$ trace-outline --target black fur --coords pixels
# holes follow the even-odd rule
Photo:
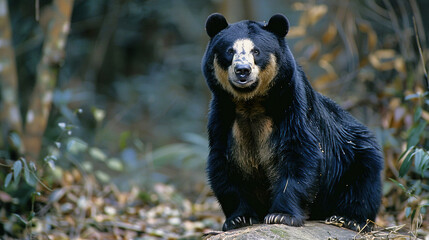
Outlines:
[[[222,15],[218,13],[213,13],[215,14],[210,15],[206,23],[206,30],[209,37],[214,37],[218,32],[222,30],[228,26],[228,24],[226,20]]]
[[[210,184],[226,216],[223,231],[257,223],[280,223],[296,226],[302,226],[305,219],[329,219],[333,216],[339,216],[351,222],[343,226],[356,230],[363,227],[368,219],[374,221],[380,204],[381,194],[381,171],[383,167],[383,158],[378,146],[369,130],[331,100],[315,91],[296,62],[285,40],[289,25],[285,17],[281,15],[274,15],[267,25],[258,22],[244,21],[229,25],[217,14],[214,19],[208,18],[206,26],[210,39],[203,61],[203,73],[212,92],[208,126],[210,150],[207,169]],[[227,56],[227,50],[235,40],[241,38],[250,38],[260,50],[260,56],[254,60],[263,70],[268,62],[269,54],[274,54],[277,60],[277,74],[266,95],[253,98],[248,101],[238,100],[224,89],[215,76],[213,63],[216,54],[220,66],[225,70],[231,63],[231,58]],[[272,122],[272,131],[269,137],[269,145],[272,152],[269,164],[259,162],[250,173],[243,170],[233,157],[232,148],[234,142],[232,130],[234,122],[238,119],[237,108],[240,104],[247,107],[249,114],[254,110],[252,106],[257,105]],[[253,121],[250,117],[247,125],[251,130]]]

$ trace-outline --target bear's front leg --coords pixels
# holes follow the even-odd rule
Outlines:
[[[292,226],[303,226],[305,218],[304,212],[302,208],[303,199],[301,198],[302,193],[306,189],[299,185],[298,181],[292,177],[288,177],[279,182],[276,190],[271,209],[264,219],[264,223],[269,224],[284,224]]]
[[[314,201],[317,190],[317,184],[319,180],[320,172],[319,166],[321,161],[319,151],[315,150],[313,146],[310,143],[305,150],[295,145],[292,149],[296,150],[294,152],[288,151],[281,155],[285,157],[279,162],[278,172],[279,178],[275,185],[273,193],[272,204],[269,212],[264,219],[264,222],[268,224],[284,224],[292,226],[302,226],[306,217],[305,209]],[[298,146],[305,146],[305,144],[301,145]]]
[[[257,219],[256,215],[253,214],[252,211],[247,210],[237,209],[233,214],[226,219],[222,227],[222,230],[225,231],[244,227],[259,223],[258,219]]]
[[[231,168],[228,164],[226,157],[222,153],[212,150],[209,155],[208,167],[207,168],[209,180],[212,189],[219,202],[226,217],[226,219],[221,230],[226,231],[251,225],[258,223],[258,214],[251,208],[245,195],[245,190],[246,186],[241,185],[227,170]]]
[[[241,190],[232,182],[228,181],[228,177],[223,176],[221,181],[217,180],[216,184],[212,184],[212,188],[219,202],[226,217],[225,221],[222,228],[223,231],[227,231],[233,229],[239,228],[259,223],[257,214],[250,206],[246,199],[243,195]],[[221,177],[220,172],[217,172],[217,177]]]

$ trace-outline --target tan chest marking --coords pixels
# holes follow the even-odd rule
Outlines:
[[[232,128],[233,140],[233,158],[241,168],[250,175],[254,169],[255,170],[262,166],[264,169],[268,169],[272,156],[272,152],[270,144],[270,138],[273,128],[273,124],[272,119],[265,115],[265,110],[260,104],[255,101],[249,101],[244,103],[237,103],[236,112],[236,118]]]

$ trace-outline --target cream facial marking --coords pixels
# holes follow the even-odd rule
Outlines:
[[[234,54],[232,62],[228,69],[224,69],[219,65],[217,56],[215,55],[213,64],[215,76],[219,82],[219,83],[225,90],[229,92],[238,100],[249,100],[256,96],[264,96],[268,91],[272,84],[274,78],[277,74],[278,69],[276,57],[272,54],[269,55],[268,63],[264,69],[262,69],[255,63],[254,56],[255,47],[253,42],[249,39],[240,39],[235,41],[232,47],[234,51]],[[240,81],[239,77],[240,75],[236,70],[237,64],[248,65],[249,69],[248,76]],[[254,84],[257,84],[255,89],[252,91],[241,92],[233,88],[244,88],[249,87]]]
[[[260,71],[259,67],[255,64],[254,60],[253,51],[255,47],[253,42],[249,39],[239,39],[234,42],[233,47],[232,47],[235,53],[231,65],[228,69],[229,81],[237,87],[241,88],[245,88],[250,86],[256,81]],[[241,73],[240,69],[245,69],[243,68],[247,68],[248,74],[239,74]],[[242,75],[243,78],[239,77]]]

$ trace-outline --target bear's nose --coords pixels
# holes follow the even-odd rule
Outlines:
[[[237,64],[235,67],[235,73],[239,80],[242,82],[246,81],[246,78],[250,75],[251,71],[251,66],[248,64]]]

